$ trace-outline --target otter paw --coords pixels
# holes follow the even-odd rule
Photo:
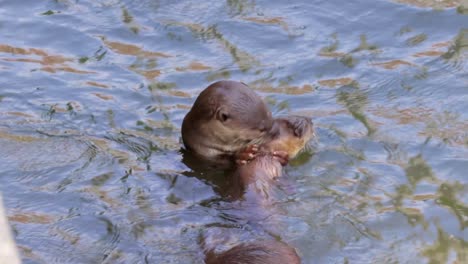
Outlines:
[[[273,151],[272,154],[275,159],[279,161],[282,166],[286,166],[287,165],[289,161],[289,157],[288,152],[284,151]]]
[[[236,164],[241,165],[247,164],[257,156],[259,150],[258,145],[253,144],[255,145],[250,145],[246,147],[237,153],[235,159],[236,157]]]

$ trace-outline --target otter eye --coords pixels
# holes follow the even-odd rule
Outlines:
[[[229,118],[229,116],[225,113],[221,113],[220,118],[222,122],[224,122],[228,120]]]
[[[224,122],[225,122],[231,118],[227,111],[223,110],[225,109],[221,109],[216,112],[216,117],[219,121]]]
[[[218,120],[222,122],[226,122],[229,118],[229,115],[225,113],[218,113]]]

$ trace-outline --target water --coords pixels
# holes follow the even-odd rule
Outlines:
[[[24,263],[202,263],[199,235],[214,225],[223,226],[232,223],[208,202],[219,197],[216,184],[191,171],[181,160],[180,123],[199,92],[211,82],[221,79],[242,80],[265,98],[274,114],[299,114],[313,117],[319,137],[315,148],[301,155],[286,168],[289,193],[281,195],[277,207],[277,237],[296,248],[304,263],[466,263],[468,259],[468,77],[468,4],[461,1],[294,1],[162,1],[148,0],[56,1],[2,0],[0,6],[0,188]],[[249,223],[235,223],[233,239],[262,239],[266,234],[255,233]]]

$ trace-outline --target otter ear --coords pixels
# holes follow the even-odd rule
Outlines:
[[[224,107],[220,107],[216,113],[216,117],[219,121],[223,123],[230,119],[230,116],[228,112]]]

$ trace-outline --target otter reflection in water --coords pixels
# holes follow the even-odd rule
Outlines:
[[[271,241],[259,241],[252,243],[240,244],[220,254],[208,253],[205,259],[205,264],[299,264],[300,260],[296,252],[293,248],[282,242],[269,240]]]

